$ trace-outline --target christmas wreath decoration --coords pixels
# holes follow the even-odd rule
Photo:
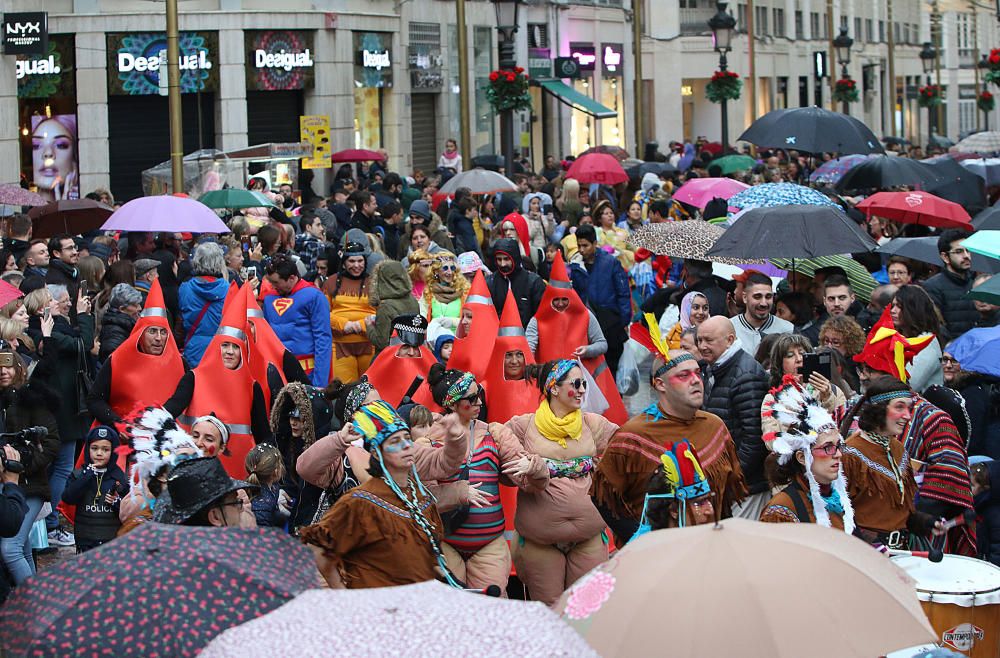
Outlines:
[[[742,85],[742,81],[737,73],[730,71],[716,71],[709,82],[706,87],[706,96],[709,101],[715,103],[721,103],[726,101],[739,99]]]
[[[516,67],[512,69],[498,69],[489,74],[489,83],[486,90],[487,99],[496,112],[509,111],[518,111],[532,108],[532,103],[529,89],[528,76],[522,67]]]
[[[836,80],[833,93],[833,100],[842,103],[852,103],[859,101],[859,92],[857,88],[856,81],[849,77]]]

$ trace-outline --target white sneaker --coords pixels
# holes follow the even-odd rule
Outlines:
[[[75,546],[75,537],[72,533],[60,527],[54,530],[48,532],[48,540],[51,545],[63,547]]]

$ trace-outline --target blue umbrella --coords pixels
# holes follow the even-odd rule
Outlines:
[[[1000,377],[1000,327],[971,329],[950,343],[946,349],[959,363],[962,370]]]
[[[728,200],[729,206],[743,210],[755,208],[794,205],[839,206],[828,197],[815,189],[792,183],[766,183],[753,186],[735,195]]]

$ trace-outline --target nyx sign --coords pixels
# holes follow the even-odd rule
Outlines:
[[[30,12],[28,13],[7,13],[3,15],[3,49],[5,54],[47,54],[48,46],[47,12]]]

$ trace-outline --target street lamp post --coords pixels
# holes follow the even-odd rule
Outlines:
[[[919,54],[923,70],[926,77],[926,86],[932,85],[931,74],[934,69],[937,55],[936,50],[930,42],[924,42],[923,46]],[[934,129],[934,108],[928,105],[928,152],[930,149],[931,139]]]
[[[854,42],[852,38],[848,36],[847,27],[841,27],[839,35],[835,38],[833,42],[838,62],[841,66],[841,78],[846,79],[849,75],[849,71],[848,67],[851,60],[851,48]],[[845,100],[842,105],[844,115],[849,114],[849,103]]]
[[[727,54],[731,49],[732,37],[735,31],[736,21],[734,17],[726,11],[728,2],[716,2],[717,10],[715,15],[708,20],[708,25],[712,32],[714,49],[719,53],[719,65],[720,71],[727,72]],[[728,100],[722,99],[721,106],[722,148],[724,153],[729,149],[728,138]]]
[[[977,110],[978,108],[980,94],[987,89],[987,84],[980,84],[980,79],[989,68],[989,63],[985,52],[976,66],[976,96]],[[989,113],[983,110],[984,122],[984,130],[989,130]]]
[[[515,36],[518,29],[518,16],[520,0],[493,0],[497,18],[499,65],[500,69],[512,69],[516,66],[515,51]],[[508,177],[514,174],[514,119],[512,110],[503,110],[500,115],[501,127],[501,149],[505,164],[505,173]]]

